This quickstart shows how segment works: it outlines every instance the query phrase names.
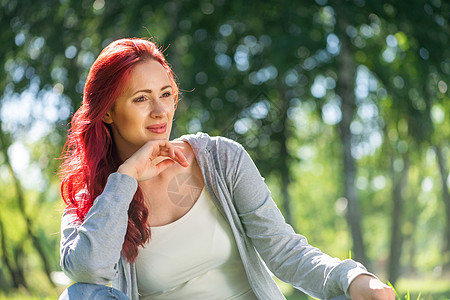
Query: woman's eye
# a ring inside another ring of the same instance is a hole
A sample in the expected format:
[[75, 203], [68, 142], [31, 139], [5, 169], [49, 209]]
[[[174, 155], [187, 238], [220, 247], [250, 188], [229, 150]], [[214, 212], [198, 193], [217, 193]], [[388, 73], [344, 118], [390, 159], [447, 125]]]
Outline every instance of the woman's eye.
[[167, 97], [169, 97], [173, 94], [170, 92], [164, 92], [162, 96], [166, 98]]
[[140, 97], [136, 98], [135, 97], [134, 102], [142, 102], [146, 100], [146, 97], [142, 96]]

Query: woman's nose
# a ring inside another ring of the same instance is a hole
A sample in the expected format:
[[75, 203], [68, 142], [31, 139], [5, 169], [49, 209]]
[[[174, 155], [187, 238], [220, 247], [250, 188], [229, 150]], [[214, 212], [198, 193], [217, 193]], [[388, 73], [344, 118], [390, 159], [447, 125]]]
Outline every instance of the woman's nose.
[[167, 112], [165, 105], [164, 105], [158, 101], [156, 101], [151, 105], [150, 110], [150, 116], [154, 118], [158, 118], [164, 116]]

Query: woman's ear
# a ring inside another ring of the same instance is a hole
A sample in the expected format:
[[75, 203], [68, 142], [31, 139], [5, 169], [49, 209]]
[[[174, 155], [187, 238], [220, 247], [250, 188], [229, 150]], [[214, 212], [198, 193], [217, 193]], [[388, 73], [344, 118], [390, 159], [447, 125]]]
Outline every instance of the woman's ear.
[[113, 122], [110, 111], [109, 111], [103, 116], [102, 120], [104, 123], [109, 124], [113, 123]]

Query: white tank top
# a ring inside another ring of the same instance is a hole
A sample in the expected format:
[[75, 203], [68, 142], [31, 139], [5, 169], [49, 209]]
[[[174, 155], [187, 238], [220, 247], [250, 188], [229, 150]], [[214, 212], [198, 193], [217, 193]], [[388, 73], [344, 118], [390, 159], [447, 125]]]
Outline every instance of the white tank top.
[[205, 188], [194, 205], [182, 218], [163, 226], [152, 227], [151, 240], [140, 250], [136, 260], [137, 279], [140, 299], [199, 299], [228, 299], [251, 300], [257, 299], [250, 287], [230, 226], [215, 206]]

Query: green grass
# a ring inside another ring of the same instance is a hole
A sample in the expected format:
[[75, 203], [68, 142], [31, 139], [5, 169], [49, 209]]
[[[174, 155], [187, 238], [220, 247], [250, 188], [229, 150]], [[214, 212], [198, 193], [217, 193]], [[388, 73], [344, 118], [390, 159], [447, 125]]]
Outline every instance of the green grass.
[[50, 287], [44, 286], [46, 288], [33, 291], [29, 291], [23, 288], [7, 291], [9, 292], [1, 291], [0, 289], [0, 300], [53, 300], [57, 299], [64, 289], [63, 286], [55, 289]]
[[[396, 292], [396, 300], [450, 300], [450, 278], [440, 278], [442, 279], [428, 278], [415, 279], [407, 278], [402, 278], [397, 283], [394, 289]], [[312, 300], [313, 298], [295, 291], [290, 285], [277, 280], [277, 283], [284, 294], [287, 300]]]
[[420, 278], [416, 279], [406, 278], [401, 278], [397, 283], [395, 289], [401, 295], [397, 299], [414, 300], [446, 300], [450, 299], [450, 278], [442, 278], [438, 279], [434, 278]]

